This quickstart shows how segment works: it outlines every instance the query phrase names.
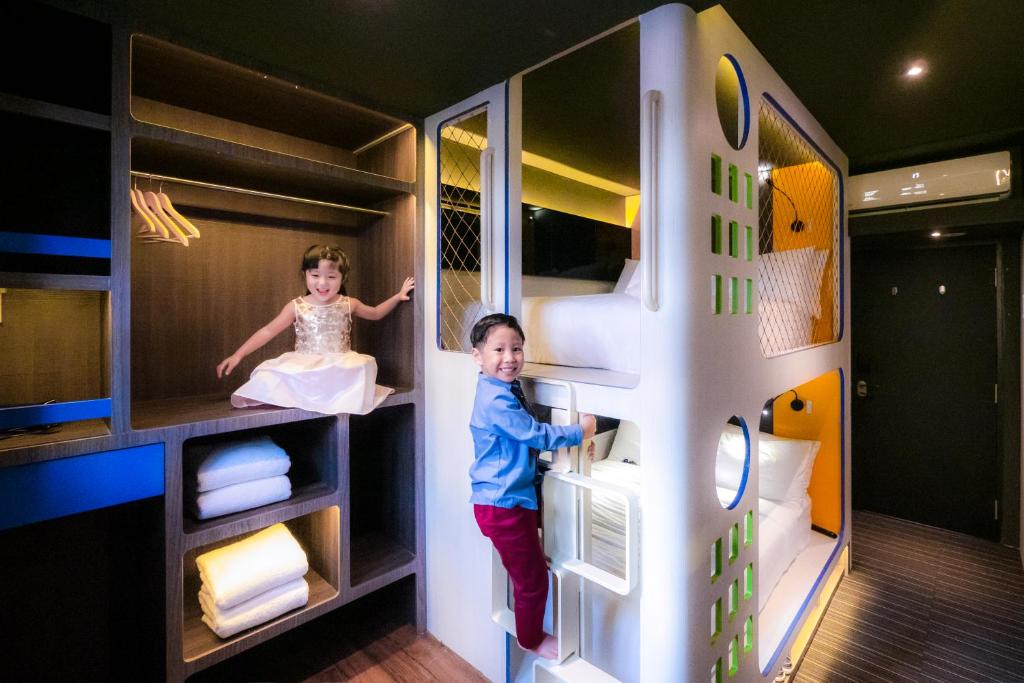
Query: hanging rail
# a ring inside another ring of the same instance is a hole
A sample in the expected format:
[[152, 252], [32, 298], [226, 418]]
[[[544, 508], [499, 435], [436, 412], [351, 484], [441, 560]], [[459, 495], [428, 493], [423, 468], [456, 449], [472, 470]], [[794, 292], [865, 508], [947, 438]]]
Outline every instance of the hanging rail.
[[379, 216], [387, 216], [389, 212], [349, 205], [279, 194], [224, 185], [202, 181], [193, 180], [143, 172], [133, 170], [129, 173], [135, 177], [159, 181], [206, 188], [265, 198], [295, 202]]

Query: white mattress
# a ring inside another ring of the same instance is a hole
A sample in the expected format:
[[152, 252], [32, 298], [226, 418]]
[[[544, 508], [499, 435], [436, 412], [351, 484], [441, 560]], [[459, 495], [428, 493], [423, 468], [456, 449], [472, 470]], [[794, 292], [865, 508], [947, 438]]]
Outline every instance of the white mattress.
[[808, 542], [779, 580], [758, 616], [759, 668], [764, 669], [786, 634], [825, 567], [838, 540], [811, 530]]
[[640, 311], [639, 299], [624, 294], [609, 293], [559, 297], [525, 297], [522, 301], [522, 316], [520, 321], [526, 335], [525, 353], [527, 362], [603, 369], [632, 374], [639, 373], [640, 351], [639, 337]]
[[791, 502], [780, 503], [763, 498], [759, 499], [758, 558], [760, 565], [758, 572], [758, 610], [762, 610], [781, 577], [797, 556], [806, 547], [811, 535], [811, 521], [810, 498], [806, 496], [802, 503]]

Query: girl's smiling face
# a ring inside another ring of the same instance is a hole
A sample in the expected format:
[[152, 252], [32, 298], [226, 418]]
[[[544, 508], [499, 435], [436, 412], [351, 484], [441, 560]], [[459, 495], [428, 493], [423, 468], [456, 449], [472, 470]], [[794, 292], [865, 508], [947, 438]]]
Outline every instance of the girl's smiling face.
[[318, 303], [325, 304], [332, 303], [337, 297], [343, 282], [343, 278], [336, 262], [321, 258], [317, 267], [305, 271], [306, 281], [306, 286], [313, 300]]
[[511, 383], [518, 377], [523, 368], [524, 362], [523, 341], [519, 334], [511, 328], [504, 325], [495, 325], [490, 331], [484, 342], [478, 347], [472, 348], [472, 356], [484, 374], [504, 382]]

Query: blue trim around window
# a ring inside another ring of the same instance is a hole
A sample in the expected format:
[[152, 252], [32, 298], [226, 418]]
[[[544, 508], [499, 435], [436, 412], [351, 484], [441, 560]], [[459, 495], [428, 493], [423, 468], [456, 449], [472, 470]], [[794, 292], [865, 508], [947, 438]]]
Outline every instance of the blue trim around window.
[[748, 427], [746, 422], [742, 417], [736, 416], [743, 433], [745, 444], [745, 454], [743, 470], [741, 480], [735, 498], [726, 508], [729, 510], [735, 509], [744, 495], [749, 476], [750, 464], [750, 439]]
[[737, 59], [728, 52], [723, 55], [731, 63], [737, 75], [739, 90], [742, 97], [743, 107], [743, 127], [742, 136], [739, 142], [737, 149], [742, 149], [747, 142], [750, 130], [751, 120], [749, 95], [748, 90], [743, 72]]
[[844, 544], [847, 520], [845, 494], [846, 483], [845, 478], [845, 462], [846, 458], [844, 437], [846, 417], [845, 412], [845, 389], [846, 379], [842, 368], [838, 368], [840, 383], [839, 395], [840, 409], [840, 465], [841, 523], [835, 546], [811, 588], [804, 599], [794, 618], [783, 637], [777, 645], [767, 665], [761, 672], [762, 676], [766, 676], [775, 666], [779, 658], [806, 610], [812, 598], [818, 590], [821, 584]]
[[807, 133], [769, 93], [763, 91], [762, 96], [834, 170], [838, 179], [839, 191], [838, 203], [839, 223], [839, 259], [838, 263], [839, 281], [840, 324], [836, 341], [843, 340], [845, 321], [845, 312], [843, 308], [845, 285], [845, 277], [843, 267], [845, 263], [845, 249], [842, 237], [846, 234], [845, 221], [846, 210], [845, 203], [845, 183], [843, 174], [839, 167]]
[[164, 444], [147, 445], [0, 469], [0, 530], [20, 526], [161, 495], [164, 491]]
[[26, 233], [0, 232], [0, 251], [17, 253], [96, 258], [111, 259], [111, 241], [107, 240]]
[[486, 100], [438, 123], [436, 131], [436, 172], [437, 184], [434, 190], [437, 198], [436, 233], [437, 258], [436, 269], [436, 296], [435, 321], [436, 337], [435, 342], [438, 349], [444, 351], [462, 352], [452, 349], [443, 349], [441, 334], [441, 295], [442, 249], [442, 213], [440, 188], [441, 184], [441, 129], [451, 122], [462, 118], [478, 110], [488, 111], [490, 104], [490, 100]]

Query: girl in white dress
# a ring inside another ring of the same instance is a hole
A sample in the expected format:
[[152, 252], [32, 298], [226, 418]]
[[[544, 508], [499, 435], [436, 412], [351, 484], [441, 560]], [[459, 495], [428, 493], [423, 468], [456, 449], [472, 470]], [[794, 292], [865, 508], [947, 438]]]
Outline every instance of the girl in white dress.
[[393, 390], [375, 385], [377, 366], [374, 357], [351, 350], [351, 316], [376, 321], [388, 315], [403, 301], [407, 301], [415, 279], [406, 278], [399, 292], [376, 306], [369, 306], [341, 292], [349, 271], [349, 259], [339, 247], [313, 244], [303, 255], [302, 270], [305, 275], [307, 294], [287, 303], [273, 320], [256, 332], [231, 355], [217, 366], [218, 377], [228, 376], [244, 357], [266, 344], [290, 325], [294, 325], [296, 336], [296, 350], [262, 363], [253, 370], [249, 380], [231, 395], [231, 404], [239, 408], [266, 404], [283, 407], [294, 407], [327, 414], [349, 413], [366, 414], [378, 405]]

